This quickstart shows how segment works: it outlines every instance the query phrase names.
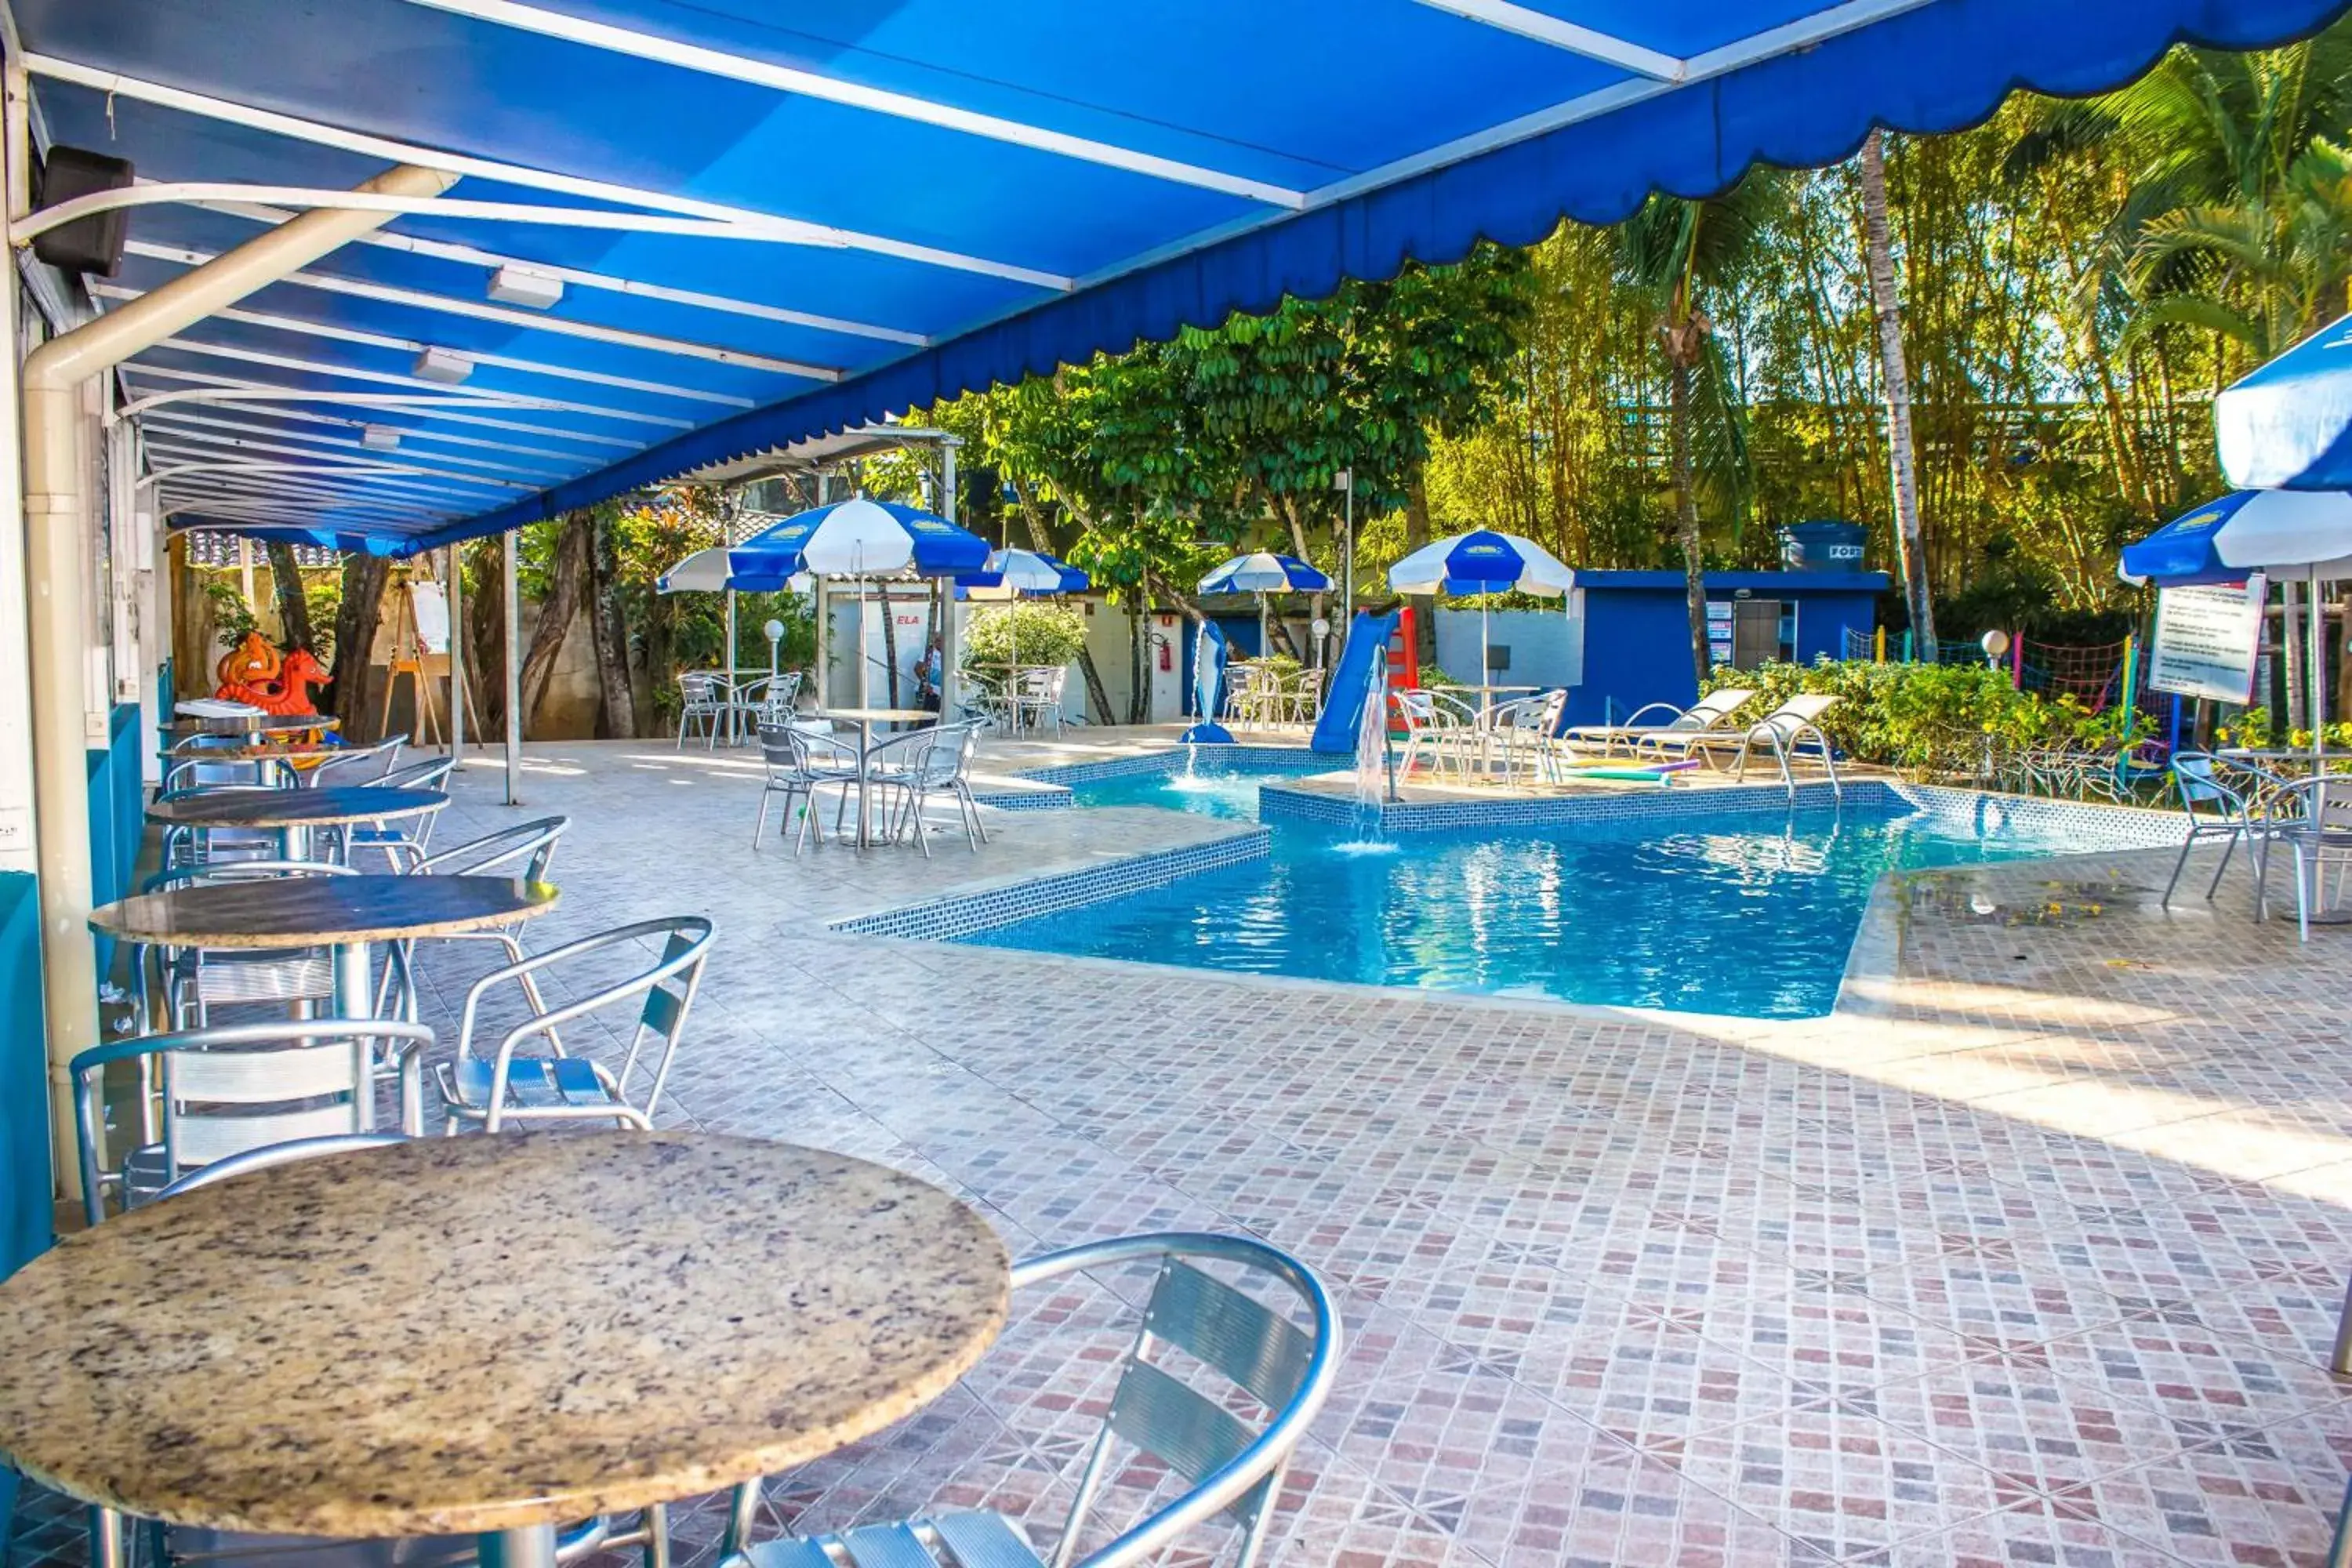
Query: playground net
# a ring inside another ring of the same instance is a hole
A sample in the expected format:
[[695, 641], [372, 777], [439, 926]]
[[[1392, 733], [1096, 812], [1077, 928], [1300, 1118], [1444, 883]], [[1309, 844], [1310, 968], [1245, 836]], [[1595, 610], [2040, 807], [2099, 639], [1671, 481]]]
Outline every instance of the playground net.
[[2020, 638], [2012, 656], [2019, 687], [2053, 700], [2068, 696], [2095, 713], [2117, 700], [2118, 686], [2126, 660], [2126, 641], [2084, 647], [2053, 645]]

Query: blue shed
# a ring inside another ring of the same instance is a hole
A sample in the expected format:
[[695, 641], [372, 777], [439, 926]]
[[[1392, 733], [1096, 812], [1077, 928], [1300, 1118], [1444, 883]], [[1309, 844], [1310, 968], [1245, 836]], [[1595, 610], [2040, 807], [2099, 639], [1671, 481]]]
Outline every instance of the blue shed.
[[[1697, 696], [1691, 667], [1683, 573], [1669, 571], [1578, 571], [1570, 612], [1576, 627], [1578, 680], [1571, 686], [1567, 717], [1570, 723], [1603, 723], [1654, 700], [1686, 706]], [[1875, 599], [1889, 584], [1887, 574], [1874, 572], [1803, 571], [1708, 574], [1705, 578], [1713, 660], [1748, 668], [1772, 659], [1803, 662], [1843, 657], [1849, 631], [1866, 636], [1875, 627]]]

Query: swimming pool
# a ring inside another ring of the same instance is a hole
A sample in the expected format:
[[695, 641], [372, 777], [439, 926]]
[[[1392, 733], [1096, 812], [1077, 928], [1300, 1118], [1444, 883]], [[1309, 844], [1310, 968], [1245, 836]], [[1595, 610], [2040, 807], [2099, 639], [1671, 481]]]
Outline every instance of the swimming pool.
[[[961, 938], [977, 944], [1239, 973], [1763, 1017], [1818, 1016], [1832, 1008], [1871, 889], [1886, 870], [1986, 863], [2092, 847], [2055, 831], [1982, 831], [1876, 796], [1840, 807], [1625, 818], [1415, 833], [1368, 847], [1347, 828], [1277, 820], [1269, 857]], [[1078, 805], [1161, 804], [1222, 816], [1255, 816], [1263, 775], [1201, 771], [1189, 781], [1152, 773], [1072, 785]]]

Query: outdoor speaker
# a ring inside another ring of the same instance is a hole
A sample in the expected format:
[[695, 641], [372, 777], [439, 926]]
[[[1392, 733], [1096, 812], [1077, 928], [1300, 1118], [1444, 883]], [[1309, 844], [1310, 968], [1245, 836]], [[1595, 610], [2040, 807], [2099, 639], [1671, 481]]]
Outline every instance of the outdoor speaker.
[[[38, 259], [63, 271], [113, 277], [121, 260], [126, 238], [128, 209], [117, 208], [60, 226], [36, 237], [32, 249]], [[93, 193], [127, 188], [134, 183], [133, 166], [130, 162], [71, 147], [55, 146], [40, 170], [37, 191], [38, 205], [46, 207]]]

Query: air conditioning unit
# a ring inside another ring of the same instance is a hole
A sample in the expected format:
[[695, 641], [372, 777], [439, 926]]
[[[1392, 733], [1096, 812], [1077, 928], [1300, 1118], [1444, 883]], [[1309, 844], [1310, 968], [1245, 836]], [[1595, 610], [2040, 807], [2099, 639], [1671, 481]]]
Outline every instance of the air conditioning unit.
[[362, 426], [362, 440], [363, 446], [373, 450], [394, 450], [399, 446], [400, 433], [396, 427], [377, 424], [369, 424]]
[[488, 290], [488, 297], [491, 300], [538, 310], [548, 309], [559, 301], [563, 294], [563, 283], [560, 278], [521, 266], [509, 264], [499, 267], [491, 277]]
[[412, 374], [420, 379], [444, 384], [455, 384], [464, 382], [474, 369], [474, 362], [466, 355], [437, 347], [427, 347], [419, 353], [412, 368]]

